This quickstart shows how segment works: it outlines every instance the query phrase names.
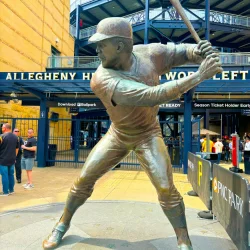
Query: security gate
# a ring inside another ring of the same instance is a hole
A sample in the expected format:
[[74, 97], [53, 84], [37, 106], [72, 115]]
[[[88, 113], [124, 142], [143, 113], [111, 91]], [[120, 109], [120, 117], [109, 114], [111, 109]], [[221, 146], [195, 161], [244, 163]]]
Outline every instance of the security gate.
[[[85, 161], [91, 150], [107, 132], [110, 125], [110, 120], [94, 119], [60, 119], [56, 122], [50, 119], [49, 122], [49, 130], [48, 151], [46, 161], [48, 166], [72, 167], [81, 167]], [[168, 149], [172, 164], [174, 169], [179, 172], [182, 172], [183, 144], [183, 122], [163, 122], [160, 122], [163, 132], [165, 145]], [[124, 158], [117, 168], [124, 169], [141, 169], [140, 165], [133, 151], [128, 156]], [[175, 125], [178, 127], [178, 137], [170, 137]]]
[[193, 153], [200, 152], [201, 148], [200, 139], [200, 123], [202, 118], [203, 120], [203, 117], [200, 118], [192, 120], [192, 145], [191, 152]]
[[[82, 167], [92, 149], [106, 133], [110, 125], [111, 121], [106, 119], [56, 119], [58, 120], [48, 119], [47, 129], [48, 131], [48, 149], [46, 152], [46, 166], [73, 167]], [[168, 149], [169, 154], [174, 171], [178, 172], [182, 172], [184, 138], [184, 122], [165, 121], [161, 121], [160, 124], [162, 131], [165, 144]], [[0, 117], [0, 124], [7, 123], [7, 122], [11, 124], [12, 128], [16, 127], [20, 129], [20, 136], [27, 140], [27, 132], [29, 128], [33, 128], [35, 136], [37, 139], [39, 118], [22, 118]], [[139, 162], [133, 151], [128, 156], [124, 158], [120, 164], [115, 167], [122, 169], [135, 170], [133, 169], [140, 170], [141, 168]], [[199, 136], [192, 141], [192, 145], [198, 149]], [[195, 124], [200, 121], [194, 121]], [[39, 155], [39, 147], [37, 153]]]
[[82, 166], [85, 161], [87, 157], [91, 150], [106, 133], [109, 126], [110, 122], [109, 120], [100, 120], [88, 119], [84, 120], [78, 119], [60, 119], [56, 121], [56, 122], [50, 119], [49, 122], [49, 133], [47, 161], [47, 165], [52, 166], [60, 166], [67, 167], [70, 165], [76, 167]]
[[171, 160], [172, 166], [177, 172], [182, 172], [183, 155], [184, 139], [184, 124], [183, 122], [175, 121], [161, 121], [160, 123], [165, 144], [168, 149], [169, 155]]

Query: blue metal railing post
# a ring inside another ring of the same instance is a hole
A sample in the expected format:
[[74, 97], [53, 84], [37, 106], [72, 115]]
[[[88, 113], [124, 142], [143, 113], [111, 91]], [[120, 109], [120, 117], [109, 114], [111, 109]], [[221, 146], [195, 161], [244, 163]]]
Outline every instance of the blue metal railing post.
[[184, 146], [183, 159], [183, 163], [184, 169], [183, 167], [184, 174], [187, 174], [188, 170], [188, 152], [191, 152], [192, 146], [192, 124], [191, 120], [192, 112], [192, 98], [194, 91], [194, 89], [192, 89], [187, 92], [187, 93], [184, 94], [184, 102], [185, 100], [184, 107]]
[[48, 120], [48, 109], [46, 106], [46, 101], [45, 99], [41, 99], [40, 102], [40, 118], [38, 122], [38, 134], [37, 153], [37, 158], [38, 164], [37, 162], [37, 167], [45, 167], [46, 165], [46, 151], [48, 150], [46, 147], [47, 143], [47, 139], [46, 132]]
[[210, 115], [210, 110], [208, 109], [207, 108], [205, 114], [204, 125], [205, 129], [209, 129], [209, 123], [210, 117], [209, 119]]
[[12, 121], [12, 131], [16, 126], [16, 118], [13, 118]]
[[210, 0], [206, 0], [206, 4], [205, 17], [205, 21], [206, 31], [205, 36], [206, 40], [208, 40], [209, 42], [210, 38]]
[[75, 141], [74, 156], [74, 162], [77, 163], [78, 163], [79, 159], [79, 149], [80, 133], [80, 120], [78, 119], [76, 120], [75, 121]]
[[145, 3], [145, 25], [144, 44], [148, 44], [149, 36], [149, 31], [148, 33], [149, 29], [149, 0], [146, 0]]
[[80, 26], [79, 27], [80, 19], [80, 5], [77, 5], [76, 12], [76, 31], [75, 38], [76, 36], [75, 43], [75, 49], [74, 54], [75, 56], [79, 56], [79, 42]]

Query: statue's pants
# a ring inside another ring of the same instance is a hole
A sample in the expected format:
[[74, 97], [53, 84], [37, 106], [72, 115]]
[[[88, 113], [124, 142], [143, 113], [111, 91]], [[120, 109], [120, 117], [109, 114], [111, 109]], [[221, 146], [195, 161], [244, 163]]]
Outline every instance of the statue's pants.
[[[161, 206], [164, 212], [168, 217], [174, 228], [179, 227], [186, 227], [186, 223], [184, 211], [185, 210], [181, 195], [179, 193], [173, 184], [172, 167], [168, 151], [161, 136], [152, 136], [145, 138], [141, 135], [139, 139], [131, 137], [125, 143], [122, 137], [121, 139], [112, 132], [109, 131], [93, 149], [89, 155], [79, 176], [72, 186], [66, 203], [65, 212], [70, 213], [72, 216], [79, 206], [80, 206], [91, 196], [95, 182], [108, 171], [118, 164], [119, 162], [133, 150], [138, 158], [141, 165], [149, 177], [152, 183], [155, 187], [158, 194], [158, 198]], [[69, 224], [69, 220], [64, 222]]]

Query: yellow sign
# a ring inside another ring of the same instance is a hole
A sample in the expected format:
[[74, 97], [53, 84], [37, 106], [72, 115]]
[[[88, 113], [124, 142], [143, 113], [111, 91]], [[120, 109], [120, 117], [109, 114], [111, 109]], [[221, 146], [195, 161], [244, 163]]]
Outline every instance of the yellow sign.
[[218, 193], [218, 184], [217, 179], [218, 178], [214, 177], [212, 183], [212, 187], [215, 193]]
[[198, 163], [198, 184], [200, 187], [202, 175], [202, 163], [200, 160]]

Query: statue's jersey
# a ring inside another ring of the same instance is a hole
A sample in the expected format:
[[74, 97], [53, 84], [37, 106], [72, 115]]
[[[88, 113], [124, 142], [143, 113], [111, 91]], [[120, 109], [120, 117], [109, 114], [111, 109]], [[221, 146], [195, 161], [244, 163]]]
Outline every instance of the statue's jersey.
[[[186, 52], [187, 54], [187, 48], [181, 45], [167, 44], [169, 45], [155, 44], [151, 44], [147, 45], [140, 45], [134, 46], [133, 54], [134, 56], [134, 62], [129, 72], [120, 71], [104, 68], [100, 65], [98, 68], [91, 81], [91, 87], [93, 91], [100, 99], [106, 108], [112, 122], [111, 130], [119, 134], [123, 140], [126, 140], [127, 136], [135, 137], [139, 136], [145, 138], [151, 135], [155, 136], [157, 135], [161, 136], [161, 131], [157, 117], [159, 106], [147, 107], [143, 107], [127, 105], [117, 105], [112, 101], [112, 97], [115, 91], [123, 92], [123, 88], [119, 88], [119, 82], [125, 79], [142, 83], [149, 86], [155, 86], [159, 84], [159, 76], [169, 71], [174, 66], [186, 63], [187, 61]], [[137, 93], [136, 88], [133, 90], [132, 81], [131, 84], [131, 92], [128, 94], [138, 95], [138, 98], [143, 98], [143, 95]], [[122, 92], [121, 98], [126, 98], [127, 92], [124, 91], [124, 95]]]

